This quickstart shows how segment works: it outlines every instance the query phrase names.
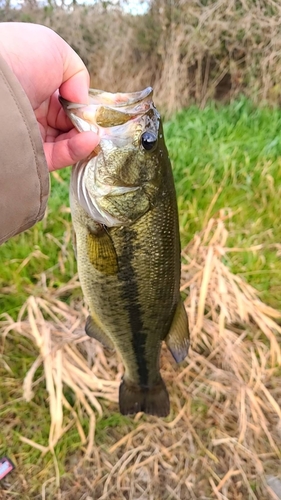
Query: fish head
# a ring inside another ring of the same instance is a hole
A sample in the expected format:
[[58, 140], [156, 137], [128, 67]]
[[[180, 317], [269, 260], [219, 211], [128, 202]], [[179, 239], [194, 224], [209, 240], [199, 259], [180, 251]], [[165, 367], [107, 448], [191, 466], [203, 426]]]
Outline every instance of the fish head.
[[61, 102], [70, 119], [79, 131], [94, 131], [100, 136], [100, 143], [88, 158], [74, 166], [71, 180], [72, 190], [80, 204], [95, 221], [110, 227], [119, 226], [133, 222], [152, 207], [153, 203], [161, 182], [162, 169], [165, 164], [163, 157], [167, 157], [160, 116], [153, 103], [152, 97], [153, 89], [149, 87], [140, 92], [112, 94], [93, 89], [89, 91], [89, 104], [70, 103], [61, 98]]

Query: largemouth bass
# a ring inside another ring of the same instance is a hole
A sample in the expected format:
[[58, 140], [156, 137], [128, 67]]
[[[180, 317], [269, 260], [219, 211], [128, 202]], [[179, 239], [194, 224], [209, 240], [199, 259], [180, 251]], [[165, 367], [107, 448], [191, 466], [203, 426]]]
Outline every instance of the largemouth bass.
[[89, 104], [74, 104], [61, 99], [62, 104], [70, 119], [79, 131], [93, 130], [100, 135], [100, 144], [89, 158], [76, 164], [72, 170], [70, 200], [79, 276], [83, 293], [90, 309], [90, 314], [86, 322], [86, 333], [101, 342], [105, 347], [114, 348], [120, 353], [125, 369], [119, 392], [119, 406], [122, 414], [132, 414], [142, 411], [153, 415], [164, 416], [169, 415], [169, 395], [160, 374], [159, 360], [163, 339], [177, 362], [182, 361], [188, 353], [189, 341], [188, 321], [180, 295], [180, 243], [177, 204], [171, 165], [165, 144], [160, 116], [152, 101], [152, 89], [148, 88], [140, 92], [112, 94], [96, 90], [89, 90]]

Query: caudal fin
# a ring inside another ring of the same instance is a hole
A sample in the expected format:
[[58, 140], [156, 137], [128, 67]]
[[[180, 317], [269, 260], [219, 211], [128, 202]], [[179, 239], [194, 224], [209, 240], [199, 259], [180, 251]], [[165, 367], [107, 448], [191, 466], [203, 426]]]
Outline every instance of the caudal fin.
[[169, 396], [165, 385], [162, 379], [157, 384], [150, 388], [133, 385], [130, 384], [124, 380], [121, 384], [119, 390], [119, 402], [120, 412], [124, 415], [133, 414], [141, 412], [161, 417], [165, 417], [169, 415], [170, 409]]

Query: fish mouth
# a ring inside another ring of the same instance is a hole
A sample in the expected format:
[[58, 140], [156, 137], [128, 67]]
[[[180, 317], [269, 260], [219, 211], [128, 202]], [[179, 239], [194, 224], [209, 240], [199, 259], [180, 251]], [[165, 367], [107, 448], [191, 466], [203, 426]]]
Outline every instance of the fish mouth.
[[104, 129], [125, 125], [127, 122], [138, 119], [150, 112], [156, 112], [152, 99], [153, 93], [152, 87], [148, 87], [141, 91], [129, 93], [111, 93], [96, 89], [89, 89], [89, 100], [88, 104], [71, 103], [60, 96], [59, 99], [66, 113], [76, 127], [81, 132], [87, 130], [91, 130], [98, 133], [101, 126]]
[[104, 105], [108, 104], [111, 108], [133, 107], [141, 102], [148, 100], [152, 100], [153, 91], [153, 87], [148, 87], [143, 90], [135, 92], [127, 93], [112, 93], [100, 90], [94, 89], [89, 89], [89, 104], [97, 104]]

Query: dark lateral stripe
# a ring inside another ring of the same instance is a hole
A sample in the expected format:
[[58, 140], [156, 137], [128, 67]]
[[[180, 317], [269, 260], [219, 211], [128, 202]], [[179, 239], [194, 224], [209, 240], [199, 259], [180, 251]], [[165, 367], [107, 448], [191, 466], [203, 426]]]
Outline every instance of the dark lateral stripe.
[[132, 333], [132, 339], [131, 339], [139, 377], [139, 384], [142, 386], [148, 386], [148, 375], [149, 377], [145, 353], [145, 348], [146, 336], [143, 332], [143, 323], [141, 315], [141, 307], [139, 301], [138, 285], [137, 280], [133, 266], [134, 246], [134, 242], [136, 242], [136, 232], [130, 228], [125, 228], [123, 235], [124, 239], [122, 252], [118, 259], [119, 267], [118, 278], [123, 282], [122, 291], [122, 298], [124, 301], [124, 306], [128, 312], [131, 331]]

